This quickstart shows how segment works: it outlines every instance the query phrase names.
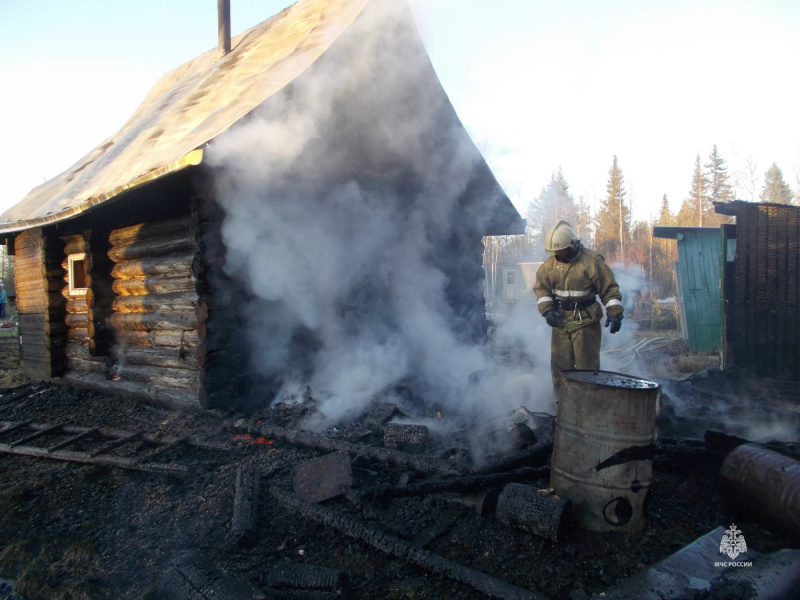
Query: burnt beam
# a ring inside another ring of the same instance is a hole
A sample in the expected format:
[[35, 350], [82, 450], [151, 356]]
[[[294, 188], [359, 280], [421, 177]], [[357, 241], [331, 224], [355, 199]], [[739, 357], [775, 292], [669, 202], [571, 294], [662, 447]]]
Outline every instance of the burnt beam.
[[488, 460], [472, 472], [478, 474], [505, 471], [511, 470], [521, 466], [540, 466], [546, 464], [552, 454], [553, 444], [552, 438], [547, 440], [541, 441], [530, 447], [518, 452], [497, 457]]
[[414, 470], [425, 473], [438, 473], [452, 475], [460, 473], [451, 462], [422, 455], [415, 455], [388, 448], [381, 448], [334, 439], [304, 431], [288, 429], [277, 426], [265, 424], [260, 426], [259, 435], [264, 437], [281, 439], [290, 443], [310, 448], [334, 451], [342, 451], [357, 456], [362, 456], [380, 462]]
[[231, 524], [230, 535], [231, 542], [238, 546], [246, 546], [251, 544], [256, 538], [260, 481], [260, 473], [257, 467], [250, 462], [237, 467], [235, 482], [233, 515]]
[[268, 491], [274, 498], [286, 507], [313, 521], [332, 528], [350, 537], [367, 543], [379, 550], [407, 561], [420, 567], [463, 583], [491, 597], [506, 600], [546, 600], [543, 596], [482, 572], [472, 569], [431, 552], [411, 545], [383, 531], [367, 525], [357, 518], [303, 501], [273, 485]]
[[161, 578], [161, 593], [159, 597], [177, 600], [225, 600], [264, 599], [265, 595], [242, 577], [227, 573], [221, 569], [208, 558], [198, 554], [189, 553], [179, 557]]
[[514, 482], [549, 478], [550, 471], [549, 467], [526, 467], [511, 471], [500, 473], [466, 476], [443, 480], [427, 480], [405, 486], [397, 486], [381, 485], [362, 491], [360, 497], [364, 501], [384, 500], [392, 498], [409, 497], [447, 492], [459, 492], [466, 493]]

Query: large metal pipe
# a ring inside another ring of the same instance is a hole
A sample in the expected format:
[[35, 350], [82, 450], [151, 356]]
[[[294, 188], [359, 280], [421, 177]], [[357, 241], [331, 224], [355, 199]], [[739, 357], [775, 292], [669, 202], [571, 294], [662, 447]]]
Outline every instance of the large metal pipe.
[[767, 520], [800, 537], [800, 462], [756, 444], [749, 443], [738, 446], [728, 454], [721, 467], [720, 473], [723, 486], [732, 500], [743, 509]]
[[231, 51], [231, 30], [230, 7], [230, 0], [218, 0], [218, 36], [219, 58], [223, 57]]

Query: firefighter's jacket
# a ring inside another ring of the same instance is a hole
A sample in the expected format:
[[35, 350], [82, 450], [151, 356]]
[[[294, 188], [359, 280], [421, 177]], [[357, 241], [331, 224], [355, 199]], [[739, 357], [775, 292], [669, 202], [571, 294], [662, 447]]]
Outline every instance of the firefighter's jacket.
[[595, 251], [582, 247], [569, 262], [560, 262], [554, 255], [547, 259], [538, 269], [534, 289], [537, 299], [539, 312], [543, 315], [552, 309], [558, 309], [565, 322], [567, 331], [573, 331], [599, 321], [603, 316], [602, 308], [594, 299], [598, 295], [609, 317], [621, 317], [623, 313], [622, 297], [613, 273], [606, 263], [602, 255]]

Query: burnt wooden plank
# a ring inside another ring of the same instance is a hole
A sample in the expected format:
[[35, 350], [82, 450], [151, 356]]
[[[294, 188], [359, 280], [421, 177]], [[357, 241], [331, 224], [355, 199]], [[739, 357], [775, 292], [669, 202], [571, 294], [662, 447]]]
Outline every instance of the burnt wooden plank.
[[261, 475], [259, 470], [253, 463], [246, 463], [237, 467], [234, 489], [234, 504], [230, 532], [230, 538], [233, 544], [240, 546], [247, 546], [253, 543], [256, 537], [258, 517], [260, 481]]
[[90, 353], [88, 343], [80, 342], [68, 341], [65, 349], [65, 353], [68, 358], [75, 358], [88, 360], [92, 360], [93, 358]]
[[193, 238], [187, 229], [180, 235], [162, 236], [132, 241], [127, 244], [113, 245], [108, 252], [108, 257], [115, 263], [132, 260], [136, 260], [185, 252], [194, 250], [195, 246]]
[[134, 459], [122, 457], [105, 455], [96, 455], [84, 452], [61, 450], [50, 451], [46, 448], [29, 446], [16, 446], [0, 443], [0, 452], [36, 457], [91, 464], [97, 464], [122, 468], [170, 475], [183, 476], [188, 474], [188, 468], [181, 465], [171, 465], [160, 463], [149, 463], [139, 464]]
[[779, 240], [777, 235], [778, 213], [777, 208], [769, 206], [765, 209], [766, 219], [767, 271], [765, 295], [765, 313], [764, 326], [766, 330], [766, 340], [763, 358], [769, 374], [774, 375], [778, 372], [778, 333], [779, 323], [778, 312], [781, 299], [778, 295], [778, 247]]
[[80, 358], [73, 356], [67, 356], [67, 364], [70, 370], [76, 372], [83, 373], [106, 374], [108, 370], [103, 360], [97, 360], [90, 358]]
[[179, 234], [184, 233], [189, 230], [191, 224], [190, 217], [181, 217], [181, 218], [151, 222], [142, 223], [127, 227], [113, 230], [107, 238], [112, 246], [128, 244], [138, 240], [142, 240], [155, 237], [170, 237]]
[[199, 368], [198, 360], [196, 354], [192, 353], [187, 353], [184, 348], [178, 347], [158, 347], [154, 348], [136, 347], [126, 347], [123, 352], [125, 362], [130, 365], [149, 366], [182, 369], [195, 370]]
[[797, 272], [800, 267], [800, 210], [793, 210], [789, 212], [787, 221], [788, 225], [787, 238], [788, 245], [787, 254], [787, 335], [788, 339], [787, 346], [787, 353], [790, 358], [788, 365], [792, 379], [800, 379], [800, 344], [797, 343], [800, 336], [800, 319], [797, 314], [796, 308], [800, 302], [800, 277]]
[[198, 334], [196, 330], [171, 329], [173, 330], [129, 331], [121, 331], [117, 332], [117, 340], [122, 344], [129, 346], [135, 346], [145, 348], [172, 348], [189, 350], [193, 349], [196, 350], [200, 343]]
[[143, 313], [147, 312], [156, 313], [189, 312], [195, 310], [199, 299], [194, 289], [186, 292], [160, 293], [153, 293], [145, 295], [118, 296], [113, 302], [113, 310], [118, 313]]
[[112, 290], [120, 296], [139, 296], [153, 293], [157, 294], [186, 292], [195, 291], [195, 279], [190, 273], [185, 275], [158, 277], [145, 277], [130, 279], [115, 279], [112, 285]]
[[197, 330], [197, 317], [194, 311], [187, 312], [153, 313], [116, 313], [111, 316], [111, 323], [114, 328], [125, 331], [177, 330]]
[[87, 252], [87, 240], [83, 234], [76, 234], [78, 235], [64, 236], [61, 239], [64, 243], [63, 253], [67, 255]]
[[179, 600], [207, 600], [212, 598], [216, 600], [238, 600], [264, 598], [262, 594], [247, 581], [243, 577], [225, 572], [203, 555], [192, 553], [188, 553], [183, 555], [170, 567], [163, 572], [160, 578], [159, 598]]
[[768, 232], [769, 228], [768, 219], [768, 207], [760, 206], [757, 215], [758, 231], [757, 253], [758, 257], [756, 279], [757, 284], [756, 296], [757, 310], [756, 314], [755, 333], [756, 344], [752, 351], [752, 357], [755, 363], [757, 372], [761, 375], [767, 374], [770, 370], [767, 357], [768, 333], [767, 325], [768, 319], [767, 310], [768, 288], [768, 263], [769, 257]]
[[776, 331], [775, 348], [776, 374], [784, 378], [790, 373], [789, 363], [790, 357], [787, 351], [788, 341], [787, 337], [788, 327], [788, 320], [790, 308], [787, 301], [788, 295], [789, 262], [788, 258], [789, 238], [789, 226], [788, 219], [789, 215], [785, 210], [776, 209], [774, 217], [775, 221], [774, 234], [775, 276], [775, 309]]
[[140, 441], [140, 433], [135, 432], [133, 433], [128, 433], [106, 443], [102, 446], [90, 452], [89, 455], [93, 457], [106, 454], [111, 451], [129, 443]]
[[86, 298], [82, 297], [83, 298], [73, 298], [67, 301], [65, 309], [67, 313], [71, 313], [75, 314], [82, 313], [88, 313], [89, 309], [90, 308]]
[[150, 462], [155, 458], [172, 450], [186, 443], [186, 438], [181, 437], [159, 445], [158, 447], [154, 449], [139, 455], [133, 460], [138, 463], [143, 463]]
[[161, 257], [121, 262], [115, 265], [111, 273], [114, 278], [121, 279], [128, 279], [152, 276], [179, 276], [188, 274], [192, 272], [192, 265], [195, 253], [179, 255], [174, 257]]
[[755, 363], [751, 360], [750, 352], [755, 350], [757, 341], [755, 334], [755, 326], [757, 322], [757, 302], [756, 293], [758, 285], [757, 279], [758, 263], [758, 228], [757, 211], [754, 207], [745, 211], [743, 232], [745, 244], [743, 264], [745, 268], [742, 287], [743, 293], [742, 303], [743, 307], [742, 323], [743, 333], [738, 345], [739, 353], [738, 364], [754, 369]]
[[64, 376], [64, 380], [79, 386], [109, 394], [115, 394], [124, 393], [158, 405], [182, 409], [197, 409], [199, 402], [197, 390], [159, 387], [136, 381], [110, 380], [101, 374], [95, 374], [68, 372]]
[[92, 428], [78, 433], [63, 441], [47, 448], [48, 453], [63, 449], [69, 446], [89, 438], [97, 434], [99, 428]]
[[14, 447], [27, 444], [30, 442], [45, 436], [61, 431], [64, 424], [59, 422], [58, 424], [50, 426], [13, 441], [9, 445], [10, 447]]
[[414, 455], [391, 449], [373, 447], [335, 439], [309, 432], [265, 424], [259, 426], [260, 435], [267, 438], [279, 438], [298, 445], [335, 451], [343, 451], [355, 455], [363, 456], [377, 461], [414, 469], [421, 472], [451, 474], [457, 474], [458, 470], [455, 464], [446, 460], [422, 455]]
[[353, 483], [350, 459], [346, 452], [340, 451], [306, 462], [296, 468], [294, 478], [294, 492], [299, 498], [311, 502], [321, 502], [339, 495], [347, 490]]
[[285, 588], [320, 589], [338, 593], [338, 595], [343, 595], [343, 591], [349, 586], [347, 574], [343, 571], [311, 565], [291, 563], [283, 563], [277, 564], [262, 576], [266, 584], [272, 587]]
[[150, 384], [150, 385], [171, 388], [198, 389], [200, 381], [199, 370], [184, 369], [134, 365], [128, 364], [117, 371], [117, 375], [122, 379]]
[[66, 325], [70, 328], [81, 328], [90, 329], [89, 324], [90, 323], [89, 318], [88, 311], [83, 313], [68, 313], [65, 318]]
[[534, 600], [543, 598], [539, 595], [492, 576], [459, 564], [429, 551], [413, 546], [387, 533], [367, 525], [363, 520], [341, 513], [336, 513], [319, 505], [303, 501], [273, 486], [269, 490], [272, 496], [283, 505], [307, 518], [336, 530], [350, 537], [361, 540], [384, 552], [401, 558], [421, 567], [446, 576], [466, 584], [489, 596], [509, 600]]

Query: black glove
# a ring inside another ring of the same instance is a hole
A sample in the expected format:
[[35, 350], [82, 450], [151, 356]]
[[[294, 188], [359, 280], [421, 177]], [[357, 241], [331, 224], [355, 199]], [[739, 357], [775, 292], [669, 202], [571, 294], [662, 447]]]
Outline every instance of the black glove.
[[619, 331], [621, 327], [622, 320], [622, 316], [618, 316], [614, 317], [608, 317], [605, 323], [605, 327], [609, 328], [610, 325], [609, 333], [613, 334]]
[[544, 316], [546, 320], [548, 325], [552, 327], [561, 327], [565, 326], [565, 322], [561, 317], [558, 311], [553, 309], [547, 312]]

